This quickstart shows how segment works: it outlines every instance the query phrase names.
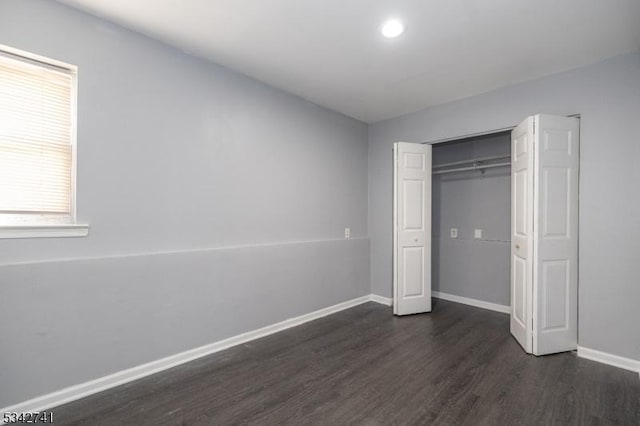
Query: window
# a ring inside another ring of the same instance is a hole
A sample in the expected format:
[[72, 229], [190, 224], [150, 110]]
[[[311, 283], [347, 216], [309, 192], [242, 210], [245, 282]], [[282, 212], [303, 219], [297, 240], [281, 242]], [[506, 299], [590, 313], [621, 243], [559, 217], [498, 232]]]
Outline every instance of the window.
[[87, 227], [75, 224], [75, 139], [76, 67], [0, 46], [0, 237], [73, 236], [86, 235]]

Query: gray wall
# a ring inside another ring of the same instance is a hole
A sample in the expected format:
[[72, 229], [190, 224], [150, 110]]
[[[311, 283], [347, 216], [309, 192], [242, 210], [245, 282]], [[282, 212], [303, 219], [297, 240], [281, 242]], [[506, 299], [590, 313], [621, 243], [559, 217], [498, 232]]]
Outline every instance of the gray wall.
[[640, 312], [638, 305], [640, 294], [637, 263], [640, 256], [640, 200], [637, 187], [640, 180], [640, 139], [637, 120], [640, 115], [640, 54], [634, 53], [613, 58], [601, 63], [439, 106], [371, 125], [369, 129], [369, 232], [370, 236], [372, 293], [391, 296], [391, 265], [392, 175], [391, 146], [394, 141], [422, 142], [471, 134], [513, 126], [529, 115], [539, 112], [564, 115], [582, 113], [581, 130], [579, 313], [579, 345], [640, 360]]
[[[510, 305], [509, 273], [510, 269], [510, 166], [479, 171], [463, 171], [433, 176], [432, 197], [432, 287], [434, 291], [505, 305]], [[433, 165], [484, 157], [510, 154], [510, 133], [498, 134], [433, 145]], [[458, 238], [451, 239], [450, 228], [458, 228]], [[474, 239], [475, 228], [482, 229], [482, 239]]]
[[[142, 36], [48, 0], [0, 0], [0, 43], [79, 65], [78, 219], [91, 225], [90, 237], [77, 239], [0, 240], [0, 340], [0, 407], [169, 355], [369, 293], [367, 221], [367, 126], [215, 65], [209, 64]], [[346, 226], [351, 227], [353, 241], [342, 240]]]

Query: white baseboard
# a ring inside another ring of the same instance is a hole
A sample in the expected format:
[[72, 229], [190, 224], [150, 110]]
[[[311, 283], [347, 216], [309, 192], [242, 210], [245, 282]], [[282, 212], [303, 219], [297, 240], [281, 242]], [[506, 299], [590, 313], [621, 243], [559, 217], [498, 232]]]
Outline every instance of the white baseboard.
[[373, 303], [374, 302], [388, 306], [392, 306], [393, 301], [392, 298], [382, 296], [374, 294], [370, 294], [370, 299]]
[[[501, 305], [470, 298], [463, 297], [435, 291], [432, 292], [432, 297], [451, 301], [469, 305], [503, 313], [510, 313], [510, 307], [505, 305]], [[371, 293], [370, 298], [371, 301], [388, 306], [392, 306], [393, 302], [392, 298], [382, 296]]]
[[497, 304], [488, 302], [445, 293], [434, 291], [432, 291], [432, 297], [450, 301], [464, 304], [476, 307], [494, 311], [509, 314], [511, 310], [510, 306]]
[[[90, 381], [69, 387], [16, 404], [8, 407], [0, 408], [0, 413], [9, 412], [38, 412], [80, 399], [88, 396], [168, 369], [240, 344], [276, 333], [331, 314], [374, 300], [373, 295], [366, 295], [306, 314], [219, 341], [141, 365]], [[0, 425], [4, 424], [0, 417]]]
[[606, 364], [638, 373], [640, 379], [640, 361], [596, 350], [578, 346], [577, 353], [579, 357]]

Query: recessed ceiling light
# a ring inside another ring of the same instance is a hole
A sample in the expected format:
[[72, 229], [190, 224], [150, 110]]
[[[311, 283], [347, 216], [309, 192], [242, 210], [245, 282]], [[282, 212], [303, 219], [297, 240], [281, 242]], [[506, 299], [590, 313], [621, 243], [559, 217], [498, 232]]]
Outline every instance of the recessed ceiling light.
[[382, 27], [381, 31], [384, 36], [388, 38], [393, 38], [397, 37], [403, 33], [405, 28], [403, 24], [399, 21], [395, 19], [390, 20], [385, 22]]

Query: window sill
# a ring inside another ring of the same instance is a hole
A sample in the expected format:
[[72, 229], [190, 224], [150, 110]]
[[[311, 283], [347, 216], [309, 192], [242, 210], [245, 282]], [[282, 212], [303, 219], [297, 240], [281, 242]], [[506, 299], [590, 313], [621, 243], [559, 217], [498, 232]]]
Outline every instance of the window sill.
[[86, 237], [89, 232], [89, 224], [62, 224], [60, 225], [30, 225], [0, 226], [0, 239], [36, 238], [55, 238], [78, 237]]

